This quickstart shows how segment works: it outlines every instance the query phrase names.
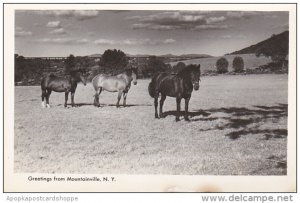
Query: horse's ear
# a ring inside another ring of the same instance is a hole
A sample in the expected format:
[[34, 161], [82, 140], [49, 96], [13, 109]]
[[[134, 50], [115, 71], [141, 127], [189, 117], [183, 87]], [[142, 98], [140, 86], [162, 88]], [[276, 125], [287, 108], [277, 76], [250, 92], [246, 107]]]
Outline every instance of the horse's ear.
[[199, 70], [201, 66], [199, 63], [197, 67]]

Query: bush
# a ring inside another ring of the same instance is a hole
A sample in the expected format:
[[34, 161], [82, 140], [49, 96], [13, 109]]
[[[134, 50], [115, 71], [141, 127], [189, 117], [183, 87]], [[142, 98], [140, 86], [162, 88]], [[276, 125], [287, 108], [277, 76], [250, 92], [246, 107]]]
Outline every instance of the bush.
[[229, 64], [226, 58], [222, 57], [223, 58], [218, 59], [216, 63], [217, 72], [220, 73], [224, 73], [228, 72], [228, 66]]
[[150, 56], [148, 61], [147, 61], [146, 65], [145, 69], [146, 68], [147, 75], [151, 76], [150, 77], [155, 73], [160, 72], [164, 72], [168, 70], [169, 66], [165, 64], [162, 60], [162, 59], [159, 58], [155, 56]]
[[233, 60], [232, 69], [233, 67], [234, 72], [242, 72], [244, 69], [244, 62], [242, 57], [238, 56], [236, 56]]

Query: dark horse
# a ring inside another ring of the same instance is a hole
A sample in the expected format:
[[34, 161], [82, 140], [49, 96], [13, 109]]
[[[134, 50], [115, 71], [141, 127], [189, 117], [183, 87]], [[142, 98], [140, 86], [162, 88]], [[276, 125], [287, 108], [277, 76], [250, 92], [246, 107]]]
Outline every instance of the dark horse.
[[[163, 106], [166, 96], [176, 97], [177, 106], [177, 110], [176, 121], [179, 121], [181, 101], [183, 97], [185, 100], [185, 112], [184, 119], [189, 122], [188, 113], [188, 109], [189, 101], [191, 97], [192, 90], [199, 90], [200, 70], [200, 65], [191, 64], [186, 67], [180, 71], [176, 74], [160, 73], [155, 74], [152, 79], [148, 87], [149, 95], [154, 98], [155, 112], [155, 118], [156, 118], [163, 117]], [[159, 117], [157, 112], [158, 100], [159, 94], [161, 94], [160, 106], [159, 113]]]
[[126, 98], [131, 85], [132, 80], [134, 85], [138, 84], [137, 83], [137, 69], [135, 68], [129, 68], [131, 69], [126, 69], [124, 73], [119, 74], [115, 76], [110, 76], [105, 74], [101, 74], [97, 75], [92, 79], [92, 83], [94, 87], [95, 91], [95, 94], [94, 105], [98, 107], [100, 106], [99, 99], [100, 95], [103, 90], [105, 90], [109, 92], [118, 92], [118, 96], [116, 105], [117, 109], [119, 107], [119, 103], [122, 95], [123, 93], [123, 105], [125, 108], [126, 104]]
[[46, 98], [46, 108], [50, 108], [49, 102], [49, 98], [52, 91], [57, 92], [65, 92], [65, 100], [64, 107], [67, 107], [67, 104], [69, 92], [71, 92], [71, 99], [72, 107], [74, 107], [74, 95], [77, 87], [77, 83], [81, 81], [85, 86], [86, 84], [86, 78], [84, 75], [83, 71], [79, 70], [74, 70], [76, 71], [71, 71], [69, 75], [67, 75], [64, 77], [60, 77], [56, 76], [52, 73], [51, 73], [43, 78], [41, 82], [42, 96], [42, 106], [45, 107], [44, 99]]

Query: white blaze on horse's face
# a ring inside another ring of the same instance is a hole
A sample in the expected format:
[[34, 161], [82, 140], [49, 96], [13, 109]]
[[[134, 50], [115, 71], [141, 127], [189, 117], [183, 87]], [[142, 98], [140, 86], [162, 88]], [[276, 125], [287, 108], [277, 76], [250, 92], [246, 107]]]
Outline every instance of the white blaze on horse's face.
[[199, 82], [200, 81], [198, 81], [194, 83], [193, 86], [195, 91], [199, 90], [199, 85], [200, 87]]
[[133, 72], [132, 71], [133, 84], [136, 85], [137, 83], [137, 75]]
[[200, 65], [197, 67], [199, 67], [199, 71], [192, 72], [191, 74], [191, 78], [194, 90], [196, 91], [199, 90], [199, 85], [200, 87], [199, 83], [200, 79]]

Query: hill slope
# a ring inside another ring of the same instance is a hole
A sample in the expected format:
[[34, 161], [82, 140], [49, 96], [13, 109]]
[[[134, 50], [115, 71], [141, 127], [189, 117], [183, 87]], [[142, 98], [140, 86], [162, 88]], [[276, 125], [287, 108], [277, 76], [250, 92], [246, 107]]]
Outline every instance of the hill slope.
[[288, 46], [289, 38], [289, 31], [285, 31], [281, 33], [280, 34], [274, 35], [271, 37], [254, 45], [252, 45], [241, 50], [230, 53], [231, 54], [246, 54], [255, 53], [255, 52], [263, 47], [270, 47], [275, 45], [279, 45], [280, 46], [283, 44]]

